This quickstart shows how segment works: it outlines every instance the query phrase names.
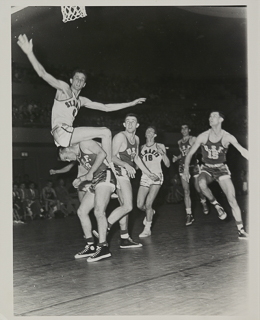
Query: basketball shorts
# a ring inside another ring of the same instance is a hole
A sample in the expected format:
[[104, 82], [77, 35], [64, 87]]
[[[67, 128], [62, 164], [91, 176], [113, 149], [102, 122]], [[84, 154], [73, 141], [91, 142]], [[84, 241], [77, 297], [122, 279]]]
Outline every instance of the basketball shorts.
[[154, 181], [147, 176], [147, 175], [143, 173], [141, 177], [140, 184], [140, 186], [147, 187], [149, 188], [151, 185], [162, 185], [164, 180], [163, 175], [162, 173], [158, 173], [158, 175], [156, 172], [156, 174], [159, 178], [159, 180], [158, 181]]
[[222, 180], [227, 178], [231, 178], [231, 174], [227, 165], [223, 163], [221, 164], [212, 165], [210, 164], [203, 164], [201, 167], [201, 173], [205, 173], [209, 175], [212, 179], [217, 181]]
[[[189, 172], [192, 178], [193, 177], [197, 177], [199, 175], [200, 171], [200, 166], [197, 164], [193, 165], [192, 164], [189, 168]], [[184, 171], [184, 164], [180, 164], [179, 167], [179, 174], [181, 177]]]
[[71, 142], [73, 131], [74, 133], [74, 129], [73, 127], [66, 124], [62, 124], [54, 127], [51, 132], [54, 138], [54, 141], [57, 147], [61, 146], [62, 147], [69, 147]]
[[96, 189], [100, 186], [102, 185], [106, 185], [111, 188], [111, 192], [114, 192], [116, 189], [116, 182], [117, 184], [116, 178], [114, 174], [111, 169], [107, 169], [100, 172], [96, 175], [95, 174], [91, 183], [88, 181], [84, 181], [79, 185], [78, 190], [81, 191], [88, 191], [92, 193], [95, 193]]

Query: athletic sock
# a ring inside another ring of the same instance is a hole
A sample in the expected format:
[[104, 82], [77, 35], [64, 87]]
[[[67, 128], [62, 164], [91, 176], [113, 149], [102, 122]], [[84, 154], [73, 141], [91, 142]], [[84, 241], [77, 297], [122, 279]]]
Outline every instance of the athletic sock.
[[243, 223], [242, 221], [238, 221], [240, 222], [236, 222], [237, 228], [240, 232], [242, 228], [243, 229], [244, 228]]
[[98, 243], [98, 246], [102, 247], [103, 246], [108, 246], [108, 244], [105, 240], [104, 242]]
[[120, 237], [123, 239], [128, 239], [129, 237], [128, 230], [120, 230]]
[[214, 200], [210, 202], [212, 203], [211, 204], [215, 206], [217, 205], [221, 205], [215, 200]]
[[152, 221], [148, 222], [147, 220], [146, 222], [145, 229], [146, 229], [150, 230], [151, 228]]
[[88, 237], [90, 238], [86, 238], [87, 245], [88, 244], [94, 244], [94, 238], [92, 237]]
[[188, 214], [192, 214], [191, 208], [186, 208], [186, 213]]

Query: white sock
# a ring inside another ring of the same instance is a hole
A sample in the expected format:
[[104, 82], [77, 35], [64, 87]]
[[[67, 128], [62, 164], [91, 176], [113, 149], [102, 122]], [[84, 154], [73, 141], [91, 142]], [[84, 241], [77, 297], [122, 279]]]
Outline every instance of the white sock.
[[120, 236], [122, 237], [120, 238], [124, 239], [128, 239], [129, 238], [129, 234], [127, 233]]
[[191, 209], [192, 208], [186, 208], [186, 213], [188, 214], [192, 214]]

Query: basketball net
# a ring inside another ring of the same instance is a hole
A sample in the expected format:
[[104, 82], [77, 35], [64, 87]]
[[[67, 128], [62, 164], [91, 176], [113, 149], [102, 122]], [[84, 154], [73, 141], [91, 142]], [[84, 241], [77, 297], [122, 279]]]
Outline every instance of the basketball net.
[[69, 21], [72, 21], [79, 18], [83, 18], [83, 17], [87, 16], [87, 14], [84, 6], [63, 6], [62, 5], [61, 10], [63, 16], [63, 20], [61, 20], [65, 23]]

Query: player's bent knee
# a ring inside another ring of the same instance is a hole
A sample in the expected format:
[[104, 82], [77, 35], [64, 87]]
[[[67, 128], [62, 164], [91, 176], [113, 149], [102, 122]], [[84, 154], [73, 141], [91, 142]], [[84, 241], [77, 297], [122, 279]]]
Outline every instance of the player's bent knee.
[[111, 130], [106, 127], [103, 127], [102, 130], [102, 135], [106, 138], [112, 138], [112, 134]]
[[84, 210], [83, 210], [79, 207], [77, 211], [77, 214], [79, 218], [82, 218], [84, 215]]
[[129, 204], [130, 205], [126, 205], [122, 206], [124, 207], [124, 210], [125, 214], [126, 214], [133, 210], [133, 206]]

